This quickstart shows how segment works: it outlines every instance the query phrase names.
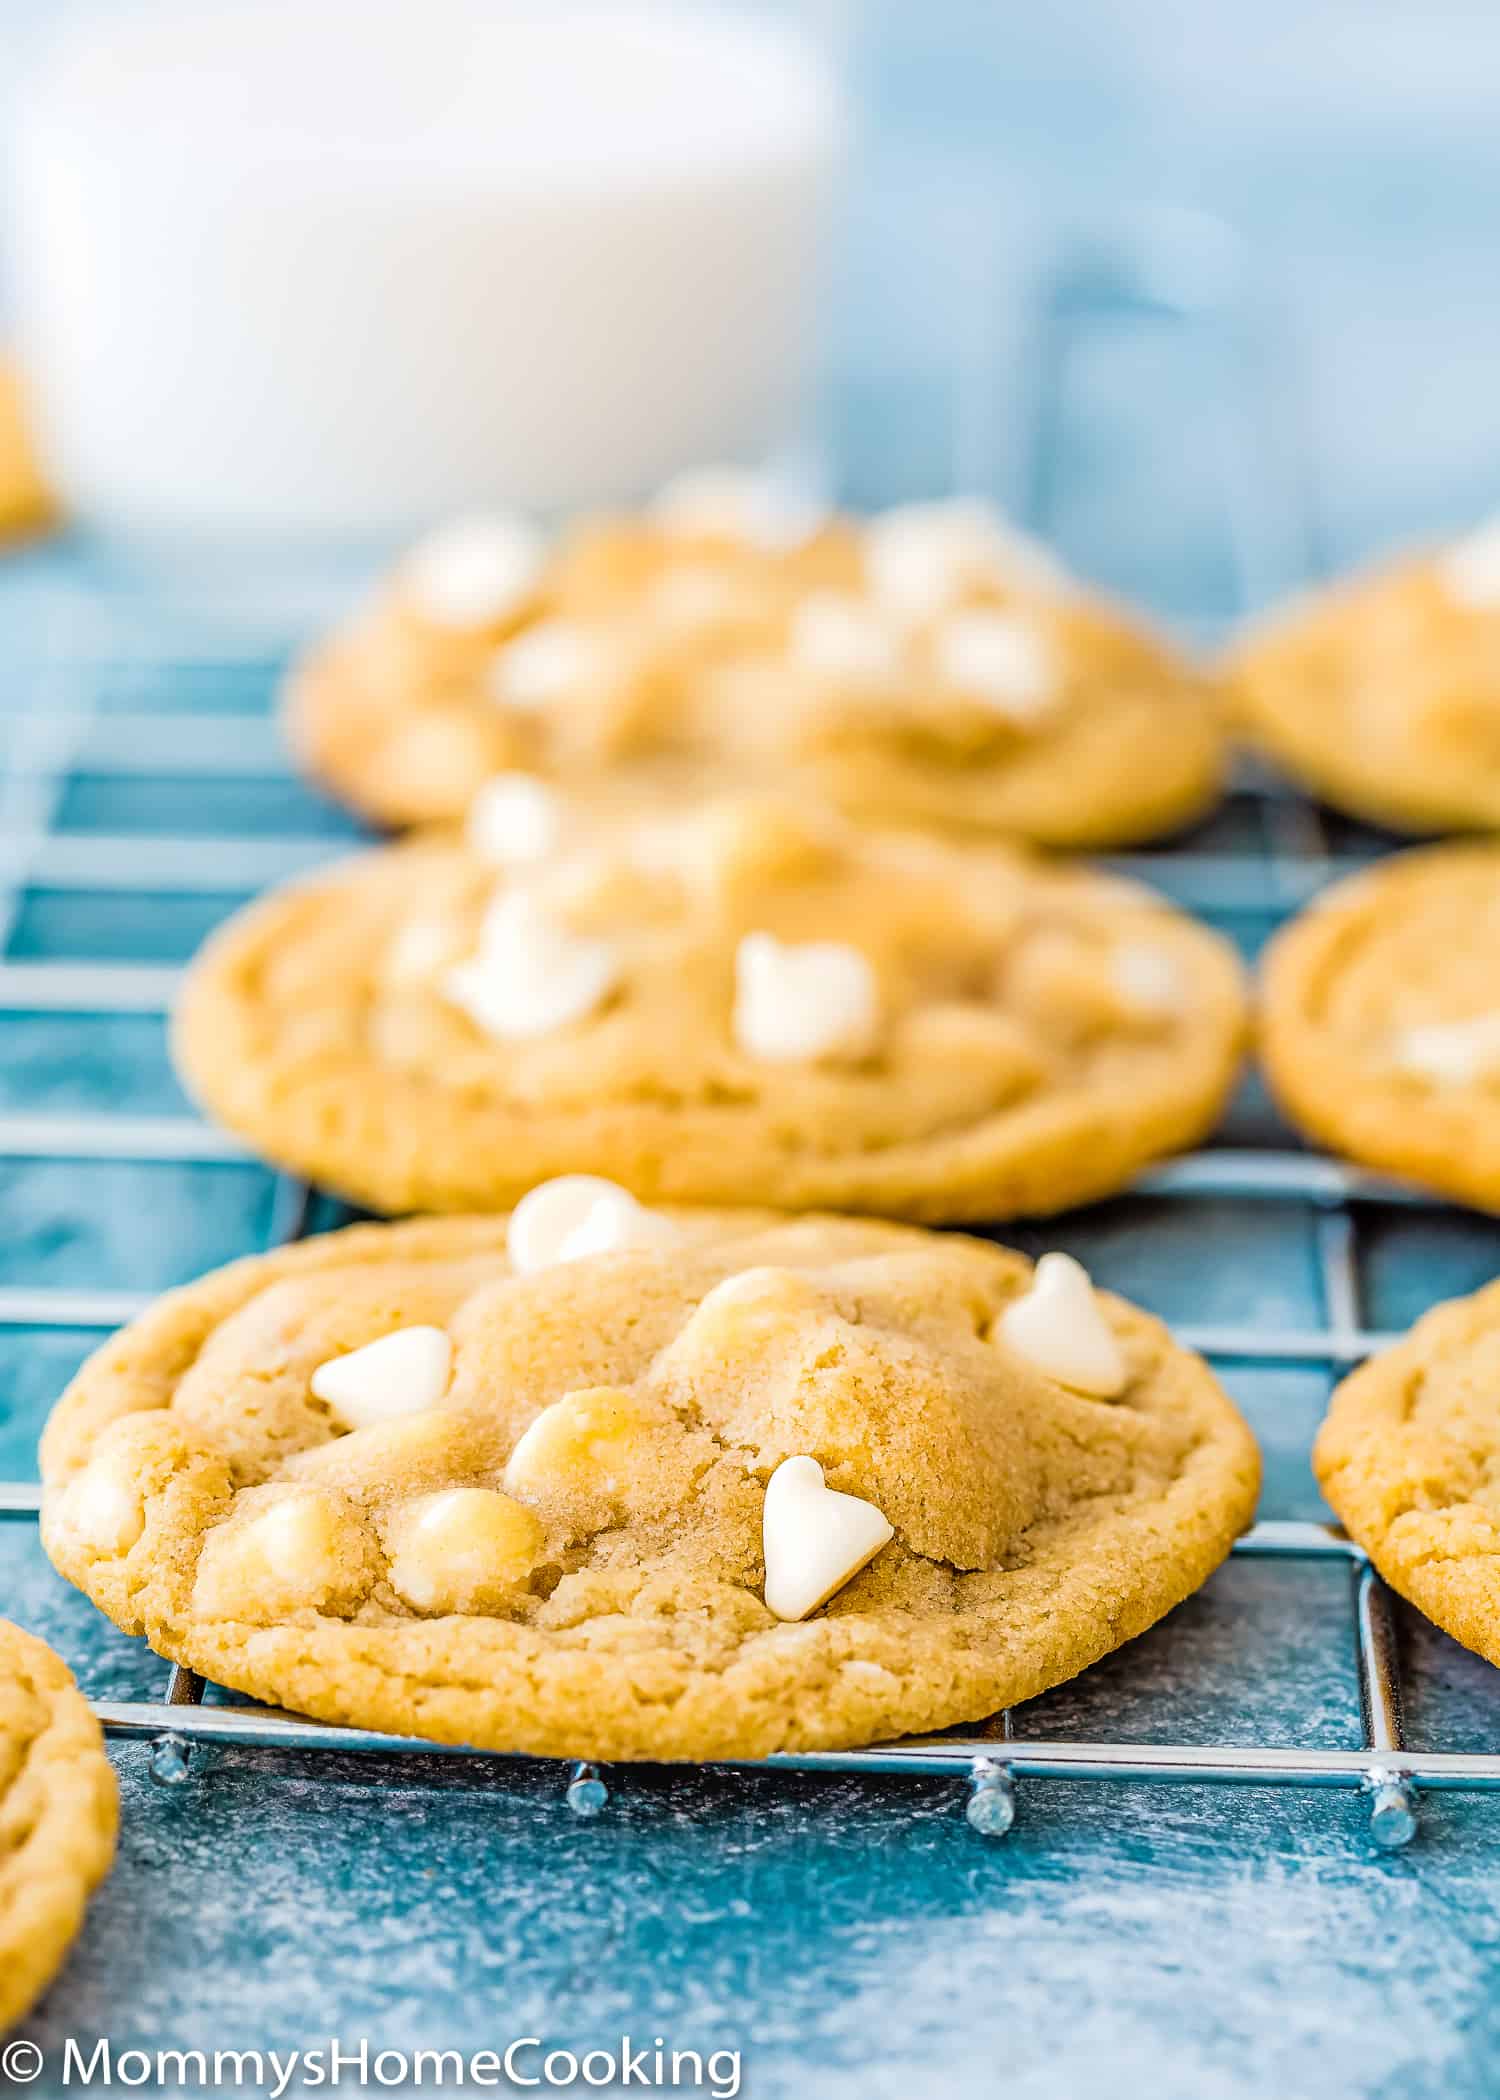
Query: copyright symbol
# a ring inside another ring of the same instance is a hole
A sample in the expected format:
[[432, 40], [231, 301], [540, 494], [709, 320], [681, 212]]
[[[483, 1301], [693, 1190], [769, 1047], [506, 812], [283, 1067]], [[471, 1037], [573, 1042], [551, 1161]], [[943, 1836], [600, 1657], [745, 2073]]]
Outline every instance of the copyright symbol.
[[19, 2085], [34, 2082], [41, 2074], [44, 2068], [43, 2052], [35, 2043], [25, 2040], [15, 2040], [0, 2050], [0, 2074], [8, 2081]]

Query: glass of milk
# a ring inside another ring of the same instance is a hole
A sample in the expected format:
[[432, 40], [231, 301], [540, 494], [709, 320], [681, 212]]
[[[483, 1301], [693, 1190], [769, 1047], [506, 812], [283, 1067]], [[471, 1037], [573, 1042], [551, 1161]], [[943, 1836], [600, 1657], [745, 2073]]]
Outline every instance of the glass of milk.
[[75, 20], [44, 57], [18, 111], [11, 260], [19, 338], [47, 464], [69, 507], [103, 528], [165, 536], [392, 535], [452, 512], [498, 503], [549, 512], [635, 498], [664, 477], [700, 461], [763, 460], [797, 433], [815, 356], [819, 268], [841, 154], [843, 114], [827, 54], [797, 18], [642, 0], [152, 0]]

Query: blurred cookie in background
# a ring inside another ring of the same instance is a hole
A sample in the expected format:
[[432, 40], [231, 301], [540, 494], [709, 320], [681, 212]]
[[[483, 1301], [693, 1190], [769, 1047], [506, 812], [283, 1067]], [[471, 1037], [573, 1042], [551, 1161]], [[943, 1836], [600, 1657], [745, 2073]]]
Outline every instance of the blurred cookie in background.
[[0, 541], [44, 530], [56, 520], [54, 502], [43, 479], [31, 439], [22, 386], [15, 367], [0, 356]]
[[1246, 633], [1226, 663], [1226, 683], [1237, 722], [1253, 742], [1304, 787], [1353, 817], [1405, 832], [1500, 829], [1500, 521], [1498, 517], [1448, 546], [1372, 570], [1301, 600]]
[[1386, 1581], [1454, 1639], [1500, 1665], [1500, 1524], [1492, 1491], [1498, 1444], [1494, 1396], [1500, 1361], [1500, 1283], [1439, 1306], [1423, 1317], [1403, 1340], [1355, 1370], [1336, 1390], [1314, 1446], [1314, 1471], [1330, 1504]]
[[1290, 1117], [1314, 1139], [1366, 1165], [1411, 1179], [1478, 1208], [1500, 1211], [1500, 843], [1457, 842], [1401, 853], [1332, 887], [1275, 938], [1264, 961], [1261, 1034], [1263, 1058], [1270, 1084]]
[[226, 923], [193, 963], [175, 1022], [175, 1052], [185, 1080], [207, 1107], [266, 1156], [382, 1211], [501, 1209], [549, 1175], [606, 1173], [644, 1200], [832, 1207], [943, 1221], [1051, 1211], [1116, 1191], [1153, 1158], [1194, 1142], [1213, 1126], [1237, 1075], [1246, 1024], [1239, 965], [1228, 944], [1140, 886], [1003, 848], [859, 828], [823, 809], [757, 796], [599, 816], [526, 775], [491, 783], [464, 843], [428, 838], [366, 854], [272, 893]]
[[1049, 553], [984, 506], [962, 502], [907, 506], [861, 521], [788, 507], [760, 477], [720, 470], [680, 479], [644, 515], [584, 522], [550, 542], [516, 517], [461, 519], [414, 548], [349, 625], [314, 650], [295, 671], [286, 700], [288, 733], [308, 772], [378, 823], [396, 827], [460, 817], [489, 775], [518, 768], [570, 783], [625, 769], [700, 767], [707, 783], [791, 783], [858, 817], [1079, 848], [1139, 841], [1182, 827], [1217, 799], [1225, 751], [1218, 710], [1205, 681], [1159, 637], [1072, 583]]

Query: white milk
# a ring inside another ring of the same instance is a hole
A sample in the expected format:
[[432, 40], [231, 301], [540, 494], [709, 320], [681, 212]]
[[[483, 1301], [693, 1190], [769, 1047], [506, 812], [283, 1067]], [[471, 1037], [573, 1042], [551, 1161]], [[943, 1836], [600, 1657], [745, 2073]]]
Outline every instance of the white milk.
[[71, 505], [100, 524], [139, 531], [384, 533], [493, 501], [546, 510], [632, 496], [691, 462], [763, 454], [795, 429], [812, 349], [817, 265], [841, 131], [834, 89], [810, 45], [773, 23], [630, 0], [602, 5], [490, 0], [170, 0], [116, 17], [95, 14], [54, 48], [22, 105], [13, 258], [21, 334], [49, 464]]

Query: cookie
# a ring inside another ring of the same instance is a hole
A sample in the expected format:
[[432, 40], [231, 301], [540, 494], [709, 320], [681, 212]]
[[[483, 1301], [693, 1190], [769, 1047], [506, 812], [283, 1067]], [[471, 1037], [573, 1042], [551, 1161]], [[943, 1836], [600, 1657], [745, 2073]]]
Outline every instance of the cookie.
[[1209, 1371], [1154, 1319], [1093, 1287], [1068, 1256], [1039, 1265], [983, 1241], [831, 1216], [644, 1211], [617, 1186], [572, 1178], [534, 1190], [510, 1219], [453, 1218], [354, 1228], [242, 1262], [170, 1295], [97, 1353], [61, 1401], [44, 1436], [44, 1543], [55, 1564], [122, 1627], [215, 1681], [315, 1717], [498, 1750], [605, 1759], [755, 1758], [973, 1721], [1068, 1677], [1144, 1629], [1206, 1579], [1250, 1516], [1259, 1481], [1255, 1443]]
[[55, 514], [52, 498], [43, 481], [32, 446], [19, 377], [11, 366], [0, 360], [0, 541], [41, 530], [53, 521]]
[[589, 819], [539, 782], [503, 780], [477, 814], [484, 847], [428, 838], [368, 854], [262, 898], [216, 933], [190, 970], [173, 1031], [178, 1070], [205, 1106], [265, 1156], [381, 1211], [503, 1209], [536, 1181], [571, 1170], [609, 1174], [646, 1199], [834, 1208], [950, 1221], [1054, 1210], [1120, 1189], [1149, 1159], [1198, 1139], [1213, 1123], [1238, 1071], [1244, 1019], [1238, 966], [1226, 944], [1138, 886], [984, 847], [866, 831], [776, 800], [731, 797], [690, 811]]
[[871, 519], [791, 520], [774, 512], [760, 483], [719, 475], [680, 485], [649, 515], [586, 524], [549, 546], [514, 519], [461, 520], [413, 551], [354, 622], [312, 653], [289, 681], [285, 721], [307, 770], [381, 825], [456, 820], [489, 775], [519, 768], [572, 784], [626, 769], [648, 781], [663, 768], [710, 788], [753, 780], [813, 793], [859, 817], [1083, 848], [1146, 839], [1183, 826], [1218, 796], [1224, 735], [1203, 679], [1141, 626], [1072, 588], [1043, 551], [977, 505], [916, 505]]
[[0, 2034], [21, 2019], [55, 1975], [81, 1926], [86, 1901], [112, 1864], [117, 1827], [117, 1796], [100, 1729], [63, 1663], [40, 1641], [0, 1619]]
[[1289, 1115], [1312, 1137], [1357, 1161], [1415, 1181], [1483, 1210], [1500, 1208], [1500, 844], [1456, 843], [1406, 852], [1332, 887], [1276, 937], [1266, 954], [1263, 975], [1262, 1053], [1271, 1086]]
[[1326, 1498], [1388, 1583], [1455, 1639], [1500, 1664], [1500, 1512], [1493, 1487], [1499, 1438], [1494, 1399], [1500, 1368], [1500, 1283], [1472, 1295], [1440, 1306], [1423, 1317], [1402, 1342], [1360, 1367], [1338, 1386], [1314, 1446], [1314, 1468]]
[[1389, 828], [1411, 832], [1500, 828], [1500, 525], [1493, 525], [1442, 550], [1386, 566], [1301, 602], [1243, 639], [1225, 670], [1233, 711], [1252, 741], [1303, 785], [1341, 811]]

